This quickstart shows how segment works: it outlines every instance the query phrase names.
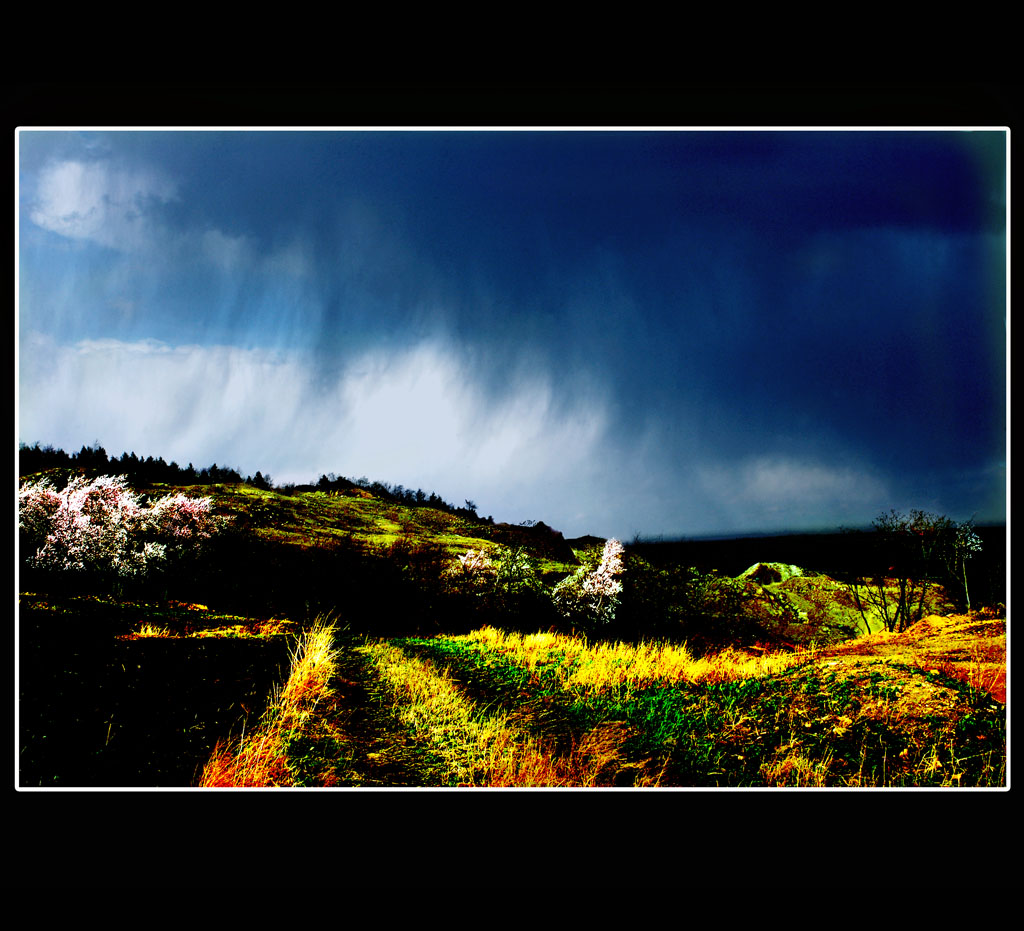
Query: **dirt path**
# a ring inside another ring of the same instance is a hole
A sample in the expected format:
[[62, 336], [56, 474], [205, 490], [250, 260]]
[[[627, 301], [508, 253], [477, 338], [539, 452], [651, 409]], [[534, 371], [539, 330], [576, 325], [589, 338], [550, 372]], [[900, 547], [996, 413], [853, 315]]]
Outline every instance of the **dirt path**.
[[403, 730], [391, 716], [388, 703], [379, 697], [373, 685], [376, 677], [367, 666], [365, 656], [355, 650], [360, 641], [340, 642], [339, 673], [332, 681], [335, 711], [332, 722], [347, 752], [351, 754], [346, 783], [376, 788], [423, 786], [424, 770], [430, 768], [430, 760], [425, 758], [420, 742]]

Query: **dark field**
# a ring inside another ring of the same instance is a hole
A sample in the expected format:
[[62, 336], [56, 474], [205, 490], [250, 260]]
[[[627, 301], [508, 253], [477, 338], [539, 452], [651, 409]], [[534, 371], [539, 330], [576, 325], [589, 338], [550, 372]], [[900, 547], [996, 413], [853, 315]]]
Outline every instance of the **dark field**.
[[77, 617], [26, 606], [23, 599], [20, 623], [19, 713], [20, 785], [25, 787], [80, 788], [182, 787], [192, 785], [217, 740], [239, 732], [247, 720], [258, 721], [271, 689], [289, 665], [285, 639], [149, 638], [134, 640], [117, 639], [119, 621], [87, 610]]

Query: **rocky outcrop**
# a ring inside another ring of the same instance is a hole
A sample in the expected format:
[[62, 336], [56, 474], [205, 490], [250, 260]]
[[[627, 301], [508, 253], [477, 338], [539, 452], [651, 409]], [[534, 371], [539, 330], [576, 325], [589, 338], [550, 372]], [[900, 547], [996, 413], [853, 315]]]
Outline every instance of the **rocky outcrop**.
[[803, 571], [799, 566], [773, 562], [759, 562], [744, 571], [738, 578], [755, 581], [763, 585], [785, 581], [790, 578], [804, 575]]

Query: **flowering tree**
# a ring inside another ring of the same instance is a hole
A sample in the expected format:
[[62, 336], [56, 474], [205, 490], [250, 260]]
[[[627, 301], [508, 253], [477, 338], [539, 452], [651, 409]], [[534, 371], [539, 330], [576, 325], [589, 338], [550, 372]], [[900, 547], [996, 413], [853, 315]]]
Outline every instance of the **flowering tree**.
[[605, 625], [614, 620], [623, 588], [622, 579], [625, 570], [624, 561], [625, 551], [623, 545], [617, 539], [610, 539], [605, 542], [600, 561], [595, 568], [585, 563], [572, 575], [558, 583], [552, 593], [554, 603], [562, 616], [584, 627]]
[[949, 577], [963, 586], [964, 602], [969, 612], [971, 608], [966, 569], [967, 561], [982, 551], [982, 542], [973, 525], [973, 520], [954, 524], [949, 529], [947, 543], [943, 554], [943, 558]]
[[537, 573], [535, 561], [524, 547], [496, 546], [488, 552], [471, 549], [460, 555], [445, 575], [450, 584], [448, 594], [454, 595], [459, 608], [473, 615], [487, 615], [488, 623], [508, 625], [526, 624], [544, 626], [551, 620], [551, 601]]
[[490, 592], [506, 598], [517, 596], [529, 591], [537, 591], [541, 587], [532, 561], [524, 548], [498, 547], [493, 558], [485, 551], [471, 549], [457, 557], [457, 565], [453, 566], [448, 575], [455, 578], [464, 588], [475, 589], [482, 593]]
[[444, 572], [444, 578], [453, 585], [456, 591], [478, 595], [482, 595], [492, 587], [496, 568], [489, 555], [483, 550], [470, 549], [457, 557], [457, 561]]
[[59, 491], [45, 478], [27, 481], [19, 488], [19, 526], [21, 546], [29, 566], [79, 575], [121, 578], [141, 577], [216, 533], [223, 522], [213, 514], [211, 498], [190, 498], [180, 494], [168, 495], [146, 507], [128, 486], [126, 476], [100, 476], [92, 480], [80, 475]]
[[460, 565], [462, 573], [469, 576], [473, 576], [494, 573], [494, 568], [493, 563], [485, 551], [479, 550], [469, 549], [466, 553], [459, 556], [458, 561]]

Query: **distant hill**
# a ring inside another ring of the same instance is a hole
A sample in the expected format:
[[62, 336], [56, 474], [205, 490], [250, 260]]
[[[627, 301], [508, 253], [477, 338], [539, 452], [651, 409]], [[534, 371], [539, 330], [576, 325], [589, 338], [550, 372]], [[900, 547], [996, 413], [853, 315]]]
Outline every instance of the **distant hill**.
[[[872, 536], [867, 532], [834, 532], [742, 537], [738, 538], [640, 542], [631, 543], [628, 548], [655, 565], [685, 565], [736, 577], [758, 562], [791, 564], [839, 579], [858, 572], [867, 573], [871, 570]], [[1005, 602], [1006, 574], [1006, 525], [989, 525], [975, 528], [983, 543], [982, 551], [969, 563], [972, 591], [982, 600], [992, 603]]]

